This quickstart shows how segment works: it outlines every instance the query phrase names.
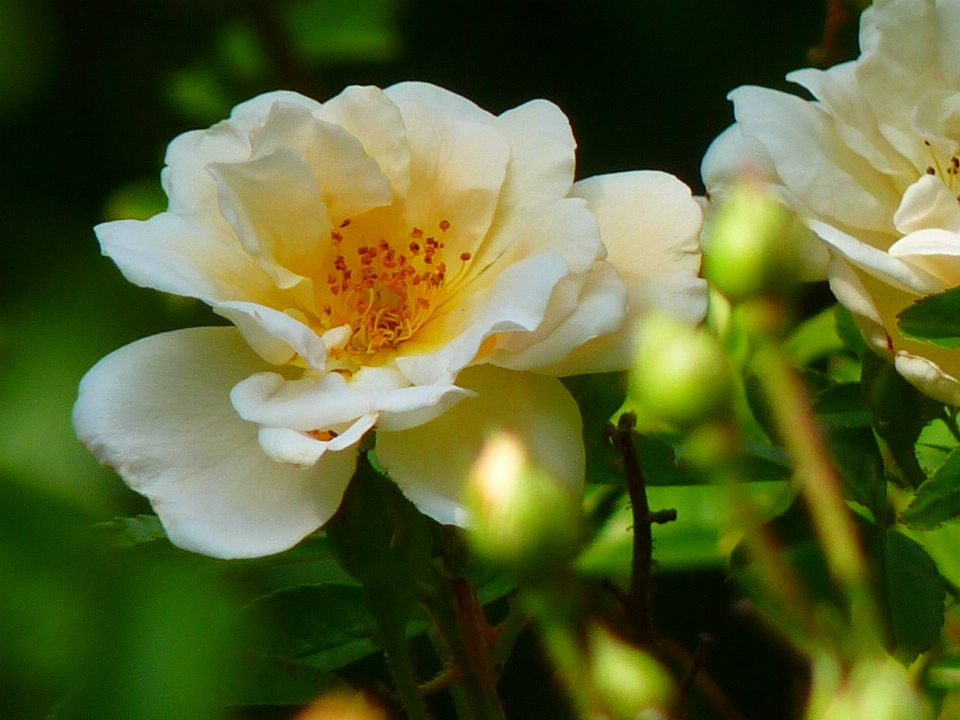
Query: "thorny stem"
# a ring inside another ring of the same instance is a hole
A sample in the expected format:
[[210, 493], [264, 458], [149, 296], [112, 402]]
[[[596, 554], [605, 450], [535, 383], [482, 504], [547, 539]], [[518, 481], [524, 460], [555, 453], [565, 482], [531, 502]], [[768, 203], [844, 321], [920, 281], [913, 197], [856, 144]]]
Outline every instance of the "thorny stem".
[[[424, 702], [414, 671], [404, 624], [393, 622], [389, 614], [381, 614], [378, 622], [384, 655], [400, 701], [406, 713], [408, 720], [432, 720]], [[386, 598], [368, 590], [368, 605], [374, 606]]]
[[661, 523], [676, 519], [676, 511], [666, 510], [651, 514], [639, 458], [633, 438], [636, 416], [632, 413], [625, 413], [620, 416], [617, 426], [607, 425], [607, 432], [612, 442], [623, 457], [627, 489], [630, 498], [633, 521], [633, 544], [631, 577], [626, 599], [627, 608], [631, 618], [632, 639], [641, 646], [651, 646], [654, 641], [654, 627], [651, 597], [652, 539], [651, 526], [653, 522]]
[[489, 631], [483, 611], [468, 580], [464, 578], [448, 581], [438, 577], [430, 594], [425, 601], [458, 670], [466, 698], [466, 706], [460, 709], [476, 720], [505, 720], [496, 689], [497, 676], [488, 637]]
[[771, 344], [759, 347], [754, 356], [754, 367], [768, 401], [776, 426], [790, 456], [801, 491], [810, 513], [831, 573], [845, 591], [853, 609], [861, 608], [874, 628], [877, 616], [869, 590], [866, 562], [859, 538], [844, 501], [840, 479], [830, 460], [814, 414], [801, 381], [779, 349]]

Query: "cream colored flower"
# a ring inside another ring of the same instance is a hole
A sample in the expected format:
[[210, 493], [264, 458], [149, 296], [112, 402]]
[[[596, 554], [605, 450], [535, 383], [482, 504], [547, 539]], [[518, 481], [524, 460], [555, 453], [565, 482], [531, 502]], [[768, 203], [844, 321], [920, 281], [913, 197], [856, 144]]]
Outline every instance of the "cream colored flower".
[[496, 117], [453, 93], [422, 83], [405, 83], [386, 89], [352, 87], [323, 105], [288, 91], [266, 94], [236, 107], [227, 121], [174, 139], [168, 150], [162, 178], [170, 209], [150, 220], [110, 222], [96, 228], [103, 249], [136, 284], [201, 299], [234, 326], [197, 328], [145, 338], [104, 358], [83, 380], [73, 418], [80, 440], [150, 500], [175, 544], [219, 557], [257, 556], [287, 549], [328, 520], [337, 507], [356, 462], [356, 442], [375, 427], [377, 460], [419, 508], [442, 522], [464, 523], [459, 491], [485, 436], [496, 427], [521, 436], [533, 457], [578, 493], [583, 482], [584, 458], [577, 405], [554, 375], [627, 367], [630, 355], [629, 323], [651, 307], [666, 307], [695, 323], [704, 313], [704, 287], [697, 277], [700, 212], [685, 185], [663, 173], [626, 173], [573, 183], [575, 143], [566, 117], [551, 103], [536, 100]]
[[734, 174], [749, 167], [767, 177], [786, 203], [798, 211], [822, 243], [810, 244], [807, 276], [827, 275], [836, 298], [856, 315], [872, 349], [893, 361], [900, 373], [924, 392], [947, 403], [960, 404], [960, 353], [905, 339], [898, 332], [896, 315], [919, 298], [960, 285], [960, 60], [960, 3], [949, 0], [876, 0], [861, 18], [861, 57], [825, 71], [807, 69], [788, 74], [788, 79], [807, 88], [817, 102], [758, 87], [741, 87], [731, 93], [738, 122], [715, 141], [703, 161], [703, 177], [711, 196], [720, 196]]

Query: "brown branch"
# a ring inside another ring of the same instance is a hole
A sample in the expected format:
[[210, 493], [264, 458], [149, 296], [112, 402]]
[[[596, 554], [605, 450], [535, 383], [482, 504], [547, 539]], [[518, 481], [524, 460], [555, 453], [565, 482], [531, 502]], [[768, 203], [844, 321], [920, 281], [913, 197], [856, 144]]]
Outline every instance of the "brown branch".
[[634, 413], [624, 413], [620, 417], [616, 426], [609, 424], [606, 429], [608, 436], [623, 458], [624, 470], [633, 518], [633, 541], [632, 564], [630, 582], [625, 601], [628, 613], [632, 640], [642, 646], [651, 647], [655, 639], [651, 595], [652, 551], [651, 524], [667, 522], [676, 518], [676, 511], [666, 510], [650, 513], [645, 484], [633, 436], [636, 420]]

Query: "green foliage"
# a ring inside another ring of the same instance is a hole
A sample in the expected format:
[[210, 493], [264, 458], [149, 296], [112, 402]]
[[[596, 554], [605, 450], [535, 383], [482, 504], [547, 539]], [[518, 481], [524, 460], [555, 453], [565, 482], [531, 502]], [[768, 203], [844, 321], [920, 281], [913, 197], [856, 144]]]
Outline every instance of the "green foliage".
[[926, 397], [899, 375], [891, 365], [870, 352], [864, 357], [862, 383], [866, 407], [875, 415], [874, 427], [877, 433], [886, 443], [906, 481], [916, 488], [926, 477], [917, 460], [915, 446], [924, 427], [934, 419], [944, 415], [943, 404]]
[[622, 474], [617, 470], [620, 457], [610, 444], [606, 428], [613, 416], [623, 404], [626, 392], [626, 373], [610, 373], [601, 375], [580, 375], [561, 378], [564, 385], [577, 402], [583, 421], [583, 436], [587, 462], [586, 482], [591, 483], [609, 483], [622, 484]]
[[960, 288], [955, 288], [941, 293], [923, 298], [901, 312], [898, 317], [900, 331], [905, 337], [931, 343], [940, 347], [958, 349], [960, 344]]
[[944, 586], [935, 563], [921, 545], [894, 529], [890, 529], [884, 535], [883, 566], [883, 586], [890, 622], [894, 650], [897, 657], [905, 663], [910, 663], [921, 653], [931, 649], [938, 640], [944, 616]]
[[11, 592], [0, 593], [0, 623], [4, 628], [4, 651], [0, 655], [0, 717], [44, 717], [48, 709], [56, 705], [55, 717], [66, 720], [111, 717], [148, 720], [173, 717], [203, 720], [220, 717], [236, 678], [237, 666], [231, 649], [246, 631], [229, 621], [240, 605], [232, 590], [201, 561], [185, 553], [163, 557], [133, 557], [102, 542], [102, 537], [85, 532], [86, 517], [80, 512], [10, 476], [0, 477], [0, 573]]
[[360, 452], [357, 469], [344, 495], [339, 509], [326, 526], [326, 532], [340, 563], [349, 574], [364, 585], [387, 585], [412, 583], [427, 567], [433, 552], [433, 523], [420, 513], [403, 495], [399, 488], [376, 470], [367, 459], [366, 453]]
[[947, 522], [955, 522], [960, 519], [960, 450], [955, 450], [949, 455], [944, 463], [929, 480], [920, 485], [914, 498], [900, 516], [900, 521], [909, 527], [920, 530], [928, 530], [936, 528]]
[[840, 317], [837, 306], [831, 306], [801, 323], [784, 343], [784, 350], [794, 364], [801, 367], [809, 365], [815, 361], [842, 350], [846, 346], [840, 332]]
[[[266, 658], [297, 662], [320, 671], [331, 671], [339, 669], [376, 651], [377, 647], [373, 640], [377, 633], [377, 624], [367, 607], [365, 593], [361, 585], [328, 583], [320, 585], [304, 585], [283, 589], [259, 599], [250, 605], [246, 611], [256, 617], [266, 618], [264, 633], [253, 642], [248, 652]], [[426, 630], [426, 623], [422, 618], [416, 623], [411, 623], [412, 635]]]
[[395, 0], [294, 0], [285, 4], [282, 16], [283, 24], [297, 53], [310, 63], [327, 64], [335, 62], [380, 61], [396, 58], [401, 48], [401, 41], [395, 23]]

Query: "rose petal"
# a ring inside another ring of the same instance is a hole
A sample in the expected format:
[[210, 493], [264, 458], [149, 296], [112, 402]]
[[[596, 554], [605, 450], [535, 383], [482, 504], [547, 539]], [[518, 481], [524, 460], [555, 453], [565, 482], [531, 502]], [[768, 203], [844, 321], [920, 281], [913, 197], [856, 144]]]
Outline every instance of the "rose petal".
[[271, 110], [263, 126], [253, 137], [254, 152], [259, 156], [292, 149], [305, 159], [312, 169], [320, 188], [320, 195], [331, 219], [338, 225], [343, 219], [391, 203], [392, 192], [389, 180], [381, 171], [376, 161], [366, 153], [360, 141], [343, 128], [335, 124], [319, 120], [305, 108], [277, 103]]
[[465, 525], [468, 519], [462, 504], [461, 493], [471, 466], [486, 439], [498, 429], [518, 435], [527, 446], [531, 459], [576, 493], [582, 492], [585, 468], [585, 458], [581, 434], [582, 424], [576, 402], [557, 379], [530, 373], [520, 373], [486, 365], [466, 369], [459, 378], [463, 386], [477, 393], [476, 397], [465, 399], [438, 419], [410, 430], [378, 433], [375, 453], [378, 462], [418, 508], [440, 522]]
[[320, 196], [320, 187], [310, 165], [304, 157], [290, 150], [279, 150], [243, 163], [212, 163], [207, 167], [216, 179], [220, 190], [219, 204], [224, 216], [236, 232], [243, 246], [275, 280], [280, 288], [286, 289], [317, 272], [326, 244], [321, 245], [321, 239], [328, 239], [332, 224]]
[[[615, 268], [605, 261], [599, 261], [592, 269], [571, 313], [538, 342], [516, 349], [508, 344], [510, 339], [525, 340], [526, 334], [519, 333], [498, 337], [498, 349], [486, 360], [492, 364], [515, 370], [535, 369], [539, 372], [556, 376], [622, 370], [630, 366], [634, 348], [631, 332], [617, 332], [624, 328], [628, 299], [627, 289]], [[531, 333], [529, 337], [538, 337], [538, 333]]]
[[464, 397], [467, 392], [451, 383], [440, 383], [422, 386], [411, 386], [397, 370], [386, 367], [363, 367], [348, 380], [338, 373], [329, 373], [318, 376], [309, 373], [299, 380], [287, 380], [277, 373], [260, 373], [251, 376], [236, 385], [231, 392], [231, 401], [242, 418], [264, 426], [285, 428], [305, 432], [311, 430], [325, 430], [373, 413], [382, 413], [388, 425], [390, 415], [397, 414], [396, 423], [401, 424], [404, 413], [427, 410], [436, 406], [449, 407], [452, 397]]
[[338, 426], [339, 434], [331, 433], [331, 440], [320, 440], [307, 434], [285, 428], [261, 427], [258, 434], [258, 439], [261, 447], [270, 458], [277, 462], [308, 468], [316, 464], [325, 453], [343, 450], [359, 442], [363, 435], [373, 427], [377, 420], [377, 414], [371, 414], [362, 417], [354, 422], [343, 427]]
[[937, 228], [956, 232], [960, 231], [960, 205], [955, 197], [938, 177], [925, 174], [907, 189], [894, 216], [894, 223], [899, 232], [906, 234], [924, 229]]
[[510, 157], [510, 146], [503, 134], [492, 125], [451, 119], [419, 101], [403, 100], [398, 103], [405, 126], [411, 155], [410, 174], [410, 188], [406, 196], [405, 215], [410, 226], [418, 228], [427, 236], [435, 236], [446, 245], [448, 257], [457, 257], [464, 252], [474, 253], [489, 229], [496, 207]]
[[122, 220], [99, 224], [95, 230], [103, 252], [115, 262], [129, 281], [141, 286], [211, 302], [234, 300], [246, 300], [268, 304], [281, 302], [279, 293], [269, 275], [243, 250], [235, 239], [231, 243], [205, 233], [176, 214], [162, 212], [146, 221]]
[[269, 362], [277, 365], [289, 363], [297, 354], [310, 367], [320, 371], [325, 370], [327, 347], [313, 329], [287, 314], [258, 304], [241, 302], [229, 302], [214, 305], [214, 311], [234, 323], [255, 352]]
[[944, 290], [943, 282], [924, 270], [902, 261], [881, 250], [876, 249], [823, 222], [815, 220], [807, 220], [808, 226], [837, 252], [853, 264], [880, 280], [902, 291], [918, 294], [930, 294]]
[[925, 394], [937, 400], [953, 405], [960, 405], [960, 382], [954, 377], [944, 372], [934, 363], [927, 359], [904, 351], [896, 352], [894, 360], [896, 370], [912, 384]]
[[420, 103], [429, 107], [450, 119], [467, 121], [473, 123], [493, 124], [495, 116], [464, 97], [438, 86], [428, 83], [413, 81], [408, 81], [395, 84], [385, 89], [384, 94], [393, 102], [399, 104], [409, 101]]
[[575, 184], [572, 193], [587, 200], [588, 207], [597, 217], [603, 241], [608, 251], [607, 260], [616, 267], [629, 291], [629, 325], [635, 324], [642, 315], [654, 309], [669, 312], [691, 323], [699, 323], [706, 311], [706, 283], [698, 277], [701, 259], [699, 243], [702, 214], [688, 187], [672, 175], [653, 171], [639, 171], [593, 177]]
[[954, 287], [960, 284], [960, 233], [937, 229], [926, 229], [917, 231], [898, 240], [889, 250], [889, 254], [929, 273], [937, 278], [947, 287]]
[[233, 328], [196, 328], [153, 336], [127, 346], [102, 359], [83, 379], [73, 417], [77, 434], [100, 461], [115, 468], [130, 486], [150, 499], [173, 543], [190, 550], [222, 558], [254, 557], [286, 550], [326, 521], [336, 509], [356, 462], [352, 451], [329, 452], [309, 471], [273, 463], [260, 449], [256, 425], [240, 420], [229, 401], [230, 388], [239, 380], [266, 367]]
[[404, 198], [409, 190], [410, 152], [406, 139], [406, 132], [399, 109], [380, 88], [350, 86], [339, 95], [325, 103], [317, 114], [320, 119], [341, 126], [360, 141], [366, 153], [376, 161], [381, 171], [389, 180], [395, 197]]
[[730, 93], [742, 133], [761, 142], [777, 169], [777, 173], [789, 190], [815, 212], [852, 226], [883, 232], [894, 232], [890, 216], [883, 209], [896, 206], [899, 197], [892, 183], [844, 143], [824, 110], [795, 96], [759, 87], [744, 86]]

